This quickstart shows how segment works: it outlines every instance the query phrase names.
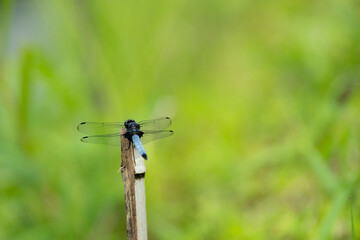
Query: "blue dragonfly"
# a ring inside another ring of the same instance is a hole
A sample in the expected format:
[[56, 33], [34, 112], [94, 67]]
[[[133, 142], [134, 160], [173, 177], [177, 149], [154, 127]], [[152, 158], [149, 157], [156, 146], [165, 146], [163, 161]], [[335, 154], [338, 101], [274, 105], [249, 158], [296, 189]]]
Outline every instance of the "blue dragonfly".
[[135, 147], [146, 161], [147, 159], [147, 155], [145, 150], [142, 144], [150, 142], [154, 140], [170, 136], [174, 133], [172, 130], [166, 130], [171, 124], [171, 119], [168, 117], [164, 117], [155, 119], [136, 122], [134, 120], [130, 119], [123, 122], [81, 122], [77, 128], [80, 132], [91, 135], [81, 138], [81, 141], [87, 143], [93, 143], [113, 145], [117, 146], [121, 145], [121, 136], [120, 129], [125, 128], [126, 132], [123, 135], [133, 143]]

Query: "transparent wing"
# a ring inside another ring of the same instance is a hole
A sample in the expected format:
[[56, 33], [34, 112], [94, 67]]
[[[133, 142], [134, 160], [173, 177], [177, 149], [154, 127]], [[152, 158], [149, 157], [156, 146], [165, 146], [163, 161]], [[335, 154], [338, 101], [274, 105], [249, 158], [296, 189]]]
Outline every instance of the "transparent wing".
[[162, 130], [167, 128], [170, 126], [172, 122], [170, 118], [168, 117], [165, 117], [156, 119], [140, 121], [137, 123], [140, 125], [140, 129], [143, 130]]
[[120, 146], [121, 144], [121, 137], [120, 133], [114, 133], [116, 134], [98, 135], [90, 136], [86, 136], [81, 139], [82, 142], [89, 143], [105, 144], [110, 145]]
[[77, 127], [77, 128], [80, 132], [92, 135], [106, 134], [119, 133], [121, 128], [125, 127], [124, 126], [124, 124], [120, 122], [110, 122], [106, 123], [98, 122], [81, 122]]
[[173, 135], [175, 133], [171, 130], [162, 130], [158, 131], [150, 130], [143, 130], [144, 134], [141, 138], [142, 143], [145, 144], [154, 140], [159, 139]]

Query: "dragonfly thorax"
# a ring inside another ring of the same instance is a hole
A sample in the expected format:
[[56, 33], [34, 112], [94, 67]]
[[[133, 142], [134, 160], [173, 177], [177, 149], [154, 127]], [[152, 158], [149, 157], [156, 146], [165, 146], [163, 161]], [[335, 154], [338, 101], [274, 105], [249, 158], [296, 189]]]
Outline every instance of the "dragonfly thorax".
[[136, 134], [137, 135], [140, 137], [142, 137], [143, 133], [144, 132], [140, 131], [140, 125], [135, 122], [134, 120], [130, 119], [125, 121], [124, 125], [126, 129], [125, 137], [129, 139], [130, 141], [132, 138], [132, 136]]

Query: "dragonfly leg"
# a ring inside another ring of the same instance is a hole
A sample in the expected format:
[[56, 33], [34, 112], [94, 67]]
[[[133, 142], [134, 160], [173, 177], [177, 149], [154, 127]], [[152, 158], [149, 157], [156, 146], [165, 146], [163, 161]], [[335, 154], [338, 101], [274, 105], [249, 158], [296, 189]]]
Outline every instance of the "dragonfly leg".
[[125, 150], [129, 150], [131, 146], [131, 141], [129, 141], [128, 148]]

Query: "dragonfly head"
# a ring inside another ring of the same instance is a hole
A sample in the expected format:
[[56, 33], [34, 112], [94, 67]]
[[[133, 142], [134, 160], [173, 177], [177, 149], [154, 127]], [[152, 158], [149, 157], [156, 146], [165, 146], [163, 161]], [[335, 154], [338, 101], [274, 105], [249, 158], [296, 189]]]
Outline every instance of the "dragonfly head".
[[125, 128], [128, 129], [134, 129], [134, 127], [137, 131], [140, 127], [135, 121], [136, 120], [128, 119], [130, 120], [126, 120], [124, 124]]
[[124, 123], [125, 128], [126, 127], [131, 126], [134, 122], [135, 124], [135, 120], [129, 119], [130, 120], [126, 120]]

